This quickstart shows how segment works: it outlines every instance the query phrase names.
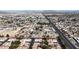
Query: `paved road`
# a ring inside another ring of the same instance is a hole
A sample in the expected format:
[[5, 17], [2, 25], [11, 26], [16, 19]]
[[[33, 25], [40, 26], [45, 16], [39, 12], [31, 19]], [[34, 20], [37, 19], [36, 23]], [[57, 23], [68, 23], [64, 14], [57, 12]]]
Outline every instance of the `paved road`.
[[48, 17], [44, 15], [47, 20], [48, 20], [50, 24], [56, 31], [62, 39], [61, 40], [64, 45], [69, 49], [78, 49], [75, 47], [76, 46], [72, 44], [68, 39], [69, 38], [66, 38], [64, 34], [54, 25]]
[[31, 38], [31, 43], [30, 41], [29, 49], [32, 49], [33, 43], [34, 45], [35, 39], [33, 38]]
[[8, 38], [0, 44], [0, 46], [1, 46], [10, 39]]

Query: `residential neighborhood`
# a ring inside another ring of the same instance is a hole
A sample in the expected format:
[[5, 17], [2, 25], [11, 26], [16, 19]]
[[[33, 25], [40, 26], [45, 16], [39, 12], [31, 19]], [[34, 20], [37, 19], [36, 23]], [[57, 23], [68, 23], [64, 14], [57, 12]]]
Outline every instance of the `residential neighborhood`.
[[68, 13], [62, 12], [64, 13], [58, 12], [52, 12], [48, 11], [36, 12], [32, 11], [34, 12], [31, 11], [27, 12], [23, 11], [25, 12], [20, 13], [22, 12], [14, 13], [13, 12], [11, 13], [9, 12], [5, 14], [4, 12], [4, 14], [0, 13], [0, 48], [3, 49], [68, 49], [77, 48], [78, 50], [79, 46], [79, 14]]

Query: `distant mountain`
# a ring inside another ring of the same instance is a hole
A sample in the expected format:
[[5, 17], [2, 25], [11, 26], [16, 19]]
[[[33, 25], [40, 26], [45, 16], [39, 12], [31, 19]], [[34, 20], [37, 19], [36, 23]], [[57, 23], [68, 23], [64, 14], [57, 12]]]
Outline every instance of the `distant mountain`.
[[5, 11], [0, 11], [0, 14], [7, 14], [7, 12]]
[[0, 12], [4, 14], [5, 13], [40, 13], [42, 11], [40, 10], [1, 10]]
[[50, 13], [57, 14], [55, 13], [64, 14], [79, 14], [79, 10], [0, 10], [0, 14], [4, 14], [13, 13]]
[[56, 13], [61, 14], [79, 14], [79, 10], [44, 10], [43, 13], [49, 13], [58, 14]]

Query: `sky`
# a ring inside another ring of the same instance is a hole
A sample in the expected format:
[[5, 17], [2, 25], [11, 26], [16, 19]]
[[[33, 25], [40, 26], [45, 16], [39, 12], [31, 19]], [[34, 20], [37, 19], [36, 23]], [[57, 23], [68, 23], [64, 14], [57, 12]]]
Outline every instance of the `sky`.
[[0, 10], [79, 10], [79, 0], [0, 0]]

